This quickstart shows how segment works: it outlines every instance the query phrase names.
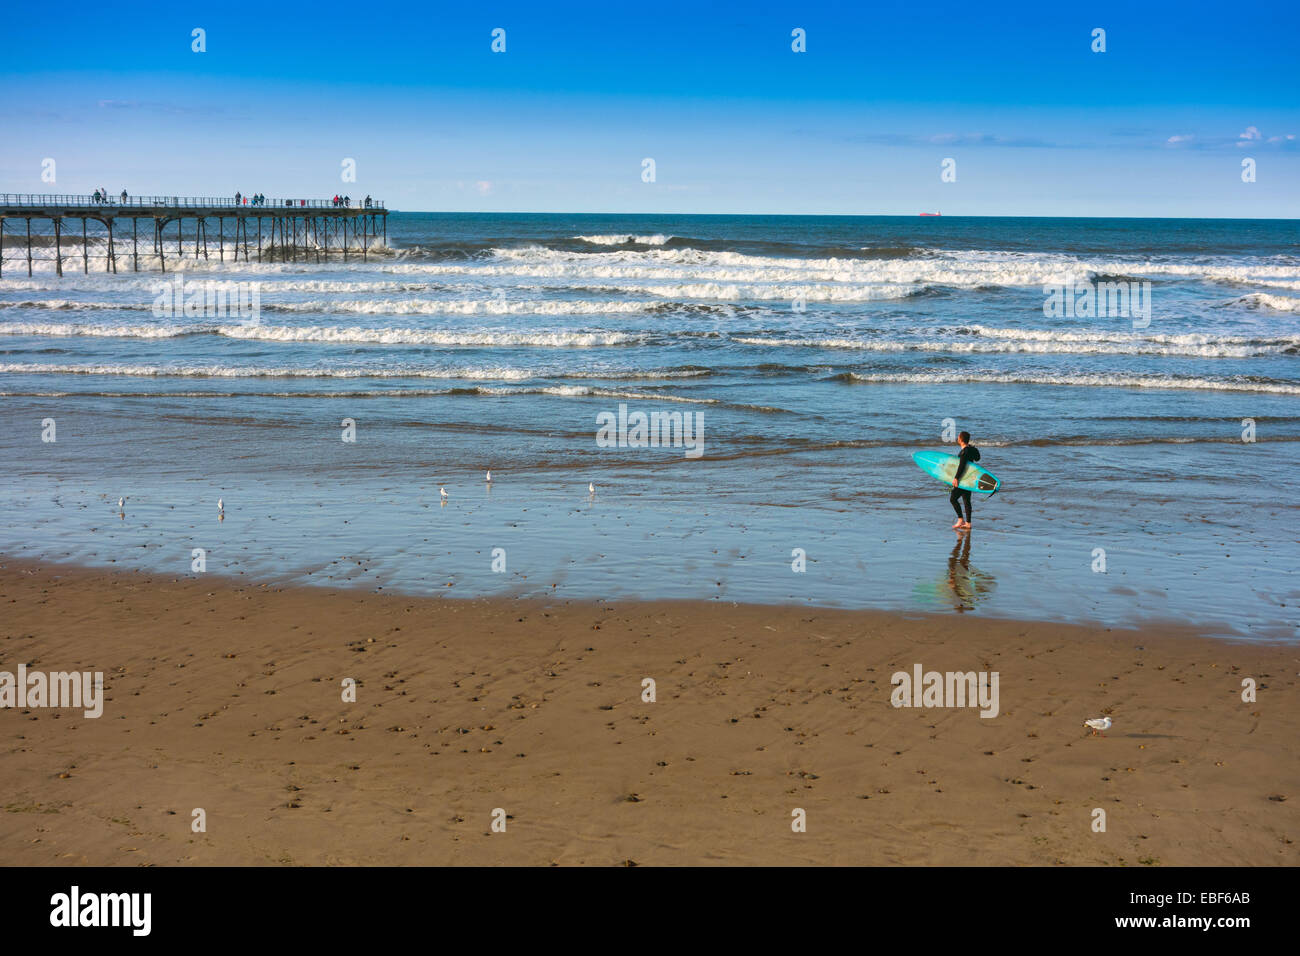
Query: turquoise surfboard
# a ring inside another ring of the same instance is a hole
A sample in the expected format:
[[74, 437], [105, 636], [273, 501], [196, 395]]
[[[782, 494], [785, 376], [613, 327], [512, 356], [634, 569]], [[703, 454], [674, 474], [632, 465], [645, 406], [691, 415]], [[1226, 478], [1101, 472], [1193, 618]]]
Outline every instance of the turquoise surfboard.
[[[959, 459], [956, 455], [930, 451], [913, 453], [913, 460], [921, 470], [947, 485], [951, 486]], [[965, 490], [993, 495], [1001, 485], [999, 479], [974, 463], [968, 462], [958, 487]]]

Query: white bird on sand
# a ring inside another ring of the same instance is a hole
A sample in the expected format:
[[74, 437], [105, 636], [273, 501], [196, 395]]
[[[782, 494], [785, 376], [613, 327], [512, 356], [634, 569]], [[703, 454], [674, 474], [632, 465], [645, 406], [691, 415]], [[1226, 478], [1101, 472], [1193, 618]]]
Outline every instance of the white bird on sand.
[[119, 509], [124, 508], [125, 498], [124, 496], [119, 498], [118, 504]]
[[1091, 729], [1094, 736], [1111, 728], [1112, 722], [1111, 717], [1107, 717], [1090, 719], [1084, 722], [1083, 726]]
[[448, 494], [445, 489], [445, 486], [440, 487], [440, 495], [441, 499], [445, 501], [448, 497]]
[[492, 482], [492, 478], [490, 470], [487, 470], [485, 478], [486, 483], [491, 484]]
[[218, 498], [218, 512], [224, 512], [224, 503], [223, 498]]
[[594, 495], [595, 491], [594, 484], [595, 483], [589, 482], [589, 494]]

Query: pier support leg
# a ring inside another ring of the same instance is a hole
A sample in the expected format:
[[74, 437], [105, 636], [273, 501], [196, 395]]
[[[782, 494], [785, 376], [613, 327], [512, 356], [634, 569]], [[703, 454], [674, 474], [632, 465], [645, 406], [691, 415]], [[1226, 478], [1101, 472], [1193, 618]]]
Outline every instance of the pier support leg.
[[164, 245], [163, 228], [161, 220], [154, 219], [155, 245], [156, 250], [160, 263], [161, 271], [165, 274], [165, 254]]
[[55, 217], [54, 222], [55, 227], [56, 267], [57, 275], [61, 278], [63, 274], [61, 256], [61, 219]]
[[262, 217], [259, 215], [257, 220], [258, 228], [257, 232], [258, 238], [258, 251], [259, 263], [262, 262]]
[[82, 217], [83, 231], [83, 273], [88, 275], [88, 250], [87, 227], [87, 221], [85, 217]]
[[30, 225], [31, 221], [28, 217], [26, 220], [27, 246], [27, 270], [30, 278], [32, 275], [32, 257], [31, 240]]
[[[220, 261], [224, 262], [224, 217], [218, 217], [219, 229], [219, 249]], [[205, 260], [206, 258], [206, 236], [205, 238]]]
[[114, 245], [113, 218], [110, 216], [108, 220], [108, 259], [106, 262], [106, 271], [111, 271], [116, 275], [116, 259]]
[[133, 271], [138, 272], [138, 219], [132, 216], [133, 234]]

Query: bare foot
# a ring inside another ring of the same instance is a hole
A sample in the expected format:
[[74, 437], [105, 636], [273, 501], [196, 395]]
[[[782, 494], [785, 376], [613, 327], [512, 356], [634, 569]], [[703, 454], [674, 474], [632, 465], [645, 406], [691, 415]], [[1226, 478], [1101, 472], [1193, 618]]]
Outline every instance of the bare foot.
[[952, 525], [952, 529], [960, 529], [963, 525], [963, 521], [960, 519]]
[[963, 521], [958, 525], [964, 529], [972, 529], [972, 524], [968, 521]]

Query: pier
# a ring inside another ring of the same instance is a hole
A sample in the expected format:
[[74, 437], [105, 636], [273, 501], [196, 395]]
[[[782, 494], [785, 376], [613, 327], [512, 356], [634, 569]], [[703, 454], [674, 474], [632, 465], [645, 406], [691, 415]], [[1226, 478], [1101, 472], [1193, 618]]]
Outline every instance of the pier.
[[0, 277], [13, 262], [32, 276], [34, 262], [53, 262], [58, 276], [79, 263], [87, 275], [94, 260], [96, 270], [116, 274], [120, 266], [139, 272], [142, 254], [149, 269], [150, 256], [165, 273], [169, 258], [174, 262], [187, 258], [238, 262], [312, 260], [319, 262], [358, 255], [366, 260], [376, 239], [386, 244], [386, 209], [382, 201], [352, 199], [348, 205], [336, 204], [330, 199], [266, 199], [255, 203], [253, 198], [149, 196], [101, 199], [82, 195], [0, 194]]

